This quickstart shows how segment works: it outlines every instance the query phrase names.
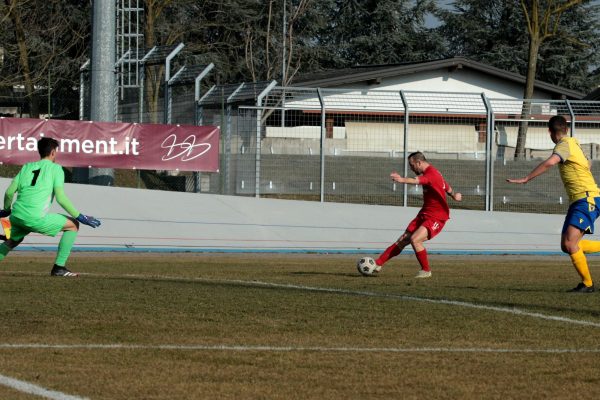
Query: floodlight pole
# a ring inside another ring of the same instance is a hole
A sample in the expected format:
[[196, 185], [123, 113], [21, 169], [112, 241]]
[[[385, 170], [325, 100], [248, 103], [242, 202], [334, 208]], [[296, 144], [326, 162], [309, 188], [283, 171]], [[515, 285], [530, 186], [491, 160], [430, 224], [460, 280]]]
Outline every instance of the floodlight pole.
[[[91, 106], [90, 119], [94, 121], [115, 122], [115, 116], [113, 103], [116, 83], [115, 71], [116, 49], [115, 43], [116, 35], [116, 2], [112, 0], [93, 0], [93, 7], [91, 74]], [[89, 176], [89, 183], [110, 186], [114, 184], [114, 169], [102, 168], [91, 168]]]

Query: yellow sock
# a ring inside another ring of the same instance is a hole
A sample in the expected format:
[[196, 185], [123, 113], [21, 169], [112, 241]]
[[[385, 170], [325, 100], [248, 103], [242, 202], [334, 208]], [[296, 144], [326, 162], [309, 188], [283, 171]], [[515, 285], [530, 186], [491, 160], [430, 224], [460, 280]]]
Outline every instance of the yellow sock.
[[593, 253], [600, 252], [600, 241], [580, 240], [579, 245], [580, 249], [585, 253]]
[[571, 260], [575, 268], [580, 276], [582, 280], [583, 284], [589, 287], [593, 284], [589, 270], [586, 258], [582, 249], [580, 248], [576, 253], [570, 254]]

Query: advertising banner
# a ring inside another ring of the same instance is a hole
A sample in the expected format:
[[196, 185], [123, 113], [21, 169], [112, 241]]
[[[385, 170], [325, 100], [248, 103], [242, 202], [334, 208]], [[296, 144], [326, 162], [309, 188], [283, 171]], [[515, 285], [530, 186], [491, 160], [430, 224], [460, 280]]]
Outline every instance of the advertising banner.
[[19, 118], [0, 118], [0, 163], [21, 165], [39, 159], [36, 142], [42, 137], [50, 137], [59, 141], [60, 147], [56, 160], [61, 166], [70, 167], [195, 171], [206, 172], [219, 172], [219, 129], [214, 126], [171, 125], [58, 120], [23, 119]]

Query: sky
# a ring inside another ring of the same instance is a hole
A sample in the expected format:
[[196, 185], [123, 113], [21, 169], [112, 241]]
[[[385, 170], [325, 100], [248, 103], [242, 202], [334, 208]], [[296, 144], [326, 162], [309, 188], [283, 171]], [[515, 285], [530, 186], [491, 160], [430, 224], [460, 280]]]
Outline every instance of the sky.
[[[439, 25], [440, 21], [432, 15], [430, 14], [426, 17], [425, 21], [425, 25], [428, 27], [435, 27]], [[439, 0], [435, 2], [440, 6], [446, 8], [451, 8], [451, 6], [452, 0]]]

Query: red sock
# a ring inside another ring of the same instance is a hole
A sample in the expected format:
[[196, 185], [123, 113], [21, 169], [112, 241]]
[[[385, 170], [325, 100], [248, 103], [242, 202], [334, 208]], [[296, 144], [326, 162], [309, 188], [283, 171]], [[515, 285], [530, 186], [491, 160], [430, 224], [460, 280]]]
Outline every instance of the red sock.
[[421, 250], [423, 251], [415, 252], [416, 257], [420, 264], [423, 271], [430, 271], [430, 268], [428, 260], [427, 253], [426, 249]]
[[379, 257], [376, 261], [375, 261], [378, 266], [381, 266], [391, 258], [396, 256], [400, 254], [401, 250], [396, 243], [394, 243], [388, 247]]

